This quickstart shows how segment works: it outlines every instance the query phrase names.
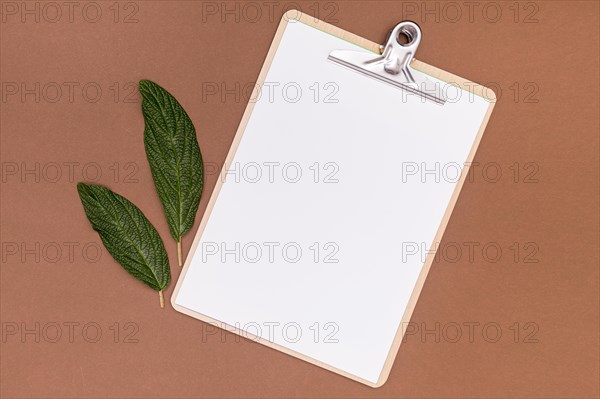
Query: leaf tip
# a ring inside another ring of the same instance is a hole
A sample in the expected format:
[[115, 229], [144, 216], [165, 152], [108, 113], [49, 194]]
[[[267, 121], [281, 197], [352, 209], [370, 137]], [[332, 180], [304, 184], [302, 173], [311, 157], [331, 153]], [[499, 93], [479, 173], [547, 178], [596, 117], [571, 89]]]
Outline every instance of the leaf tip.
[[143, 79], [139, 81], [139, 91], [143, 93], [145, 90], [149, 90], [152, 86], [156, 86], [156, 84], [155, 83], [151, 81], [146, 79]]
[[88, 190], [89, 186], [88, 184], [82, 182], [78, 182], [77, 185], [77, 190], [80, 196], [86, 192]]

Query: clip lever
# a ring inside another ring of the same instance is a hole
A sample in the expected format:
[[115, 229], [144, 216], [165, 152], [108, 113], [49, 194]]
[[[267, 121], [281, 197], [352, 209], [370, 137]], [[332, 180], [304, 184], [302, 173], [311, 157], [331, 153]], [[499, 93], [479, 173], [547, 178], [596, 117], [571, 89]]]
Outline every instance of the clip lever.
[[[397, 25], [388, 36], [387, 43], [382, 47], [382, 54], [374, 58], [371, 53], [351, 50], [334, 50], [329, 54], [328, 59], [338, 64], [370, 77], [380, 80], [393, 86], [400, 88], [434, 102], [443, 105], [446, 101], [440, 89], [440, 85], [425, 77], [420, 74], [415, 78], [410, 65], [421, 39], [421, 31], [417, 24], [410, 21], [405, 21]], [[401, 44], [399, 40], [401, 34], [407, 37], [409, 43]]]

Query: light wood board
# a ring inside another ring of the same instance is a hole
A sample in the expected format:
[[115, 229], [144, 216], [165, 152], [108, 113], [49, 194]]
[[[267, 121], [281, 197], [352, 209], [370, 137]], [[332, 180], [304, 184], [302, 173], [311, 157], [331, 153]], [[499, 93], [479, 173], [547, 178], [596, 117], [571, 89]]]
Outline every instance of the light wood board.
[[[363, 378], [286, 346], [267, 340], [249, 332], [178, 304], [176, 299], [186, 278], [195, 255], [200, 252], [199, 244], [212, 214], [223, 186], [223, 180], [219, 178], [197, 232], [171, 300], [173, 307], [178, 311], [216, 326], [223, 326], [229, 331], [250, 339], [256, 340], [264, 345], [304, 360], [372, 387], [378, 387], [384, 384], [388, 376], [403, 338], [403, 328], [410, 319], [420, 293], [435, 256], [435, 252], [428, 252], [411, 294], [385, 360], [383, 367], [376, 380]], [[433, 243], [440, 242], [461, 189], [468, 173], [468, 166], [472, 161], [490, 116], [496, 100], [492, 90], [429, 65], [421, 61], [414, 60], [411, 65], [414, 69], [467, 91], [471, 94], [485, 98], [489, 103], [465, 161], [465, 168], [455, 185], [434, 238]], [[380, 45], [295, 10], [285, 14], [278, 28], [257, 81], [257, 86], [260, 87], [264, 84], [285, 32], [292, 19], [373, 52], [379, 53]], [[256, 105], [256, 101], [250, 101], [246, 109], [223, 167], [232, 164]], [[382, 312], [387, 311], [386, 306], [382, 305], [377, 311]]]

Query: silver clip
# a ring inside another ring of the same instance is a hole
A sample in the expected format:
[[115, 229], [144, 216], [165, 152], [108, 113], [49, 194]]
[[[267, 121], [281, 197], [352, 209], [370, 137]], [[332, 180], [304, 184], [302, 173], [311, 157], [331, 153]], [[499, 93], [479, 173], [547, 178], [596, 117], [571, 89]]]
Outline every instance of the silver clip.
[[[418, 25], [410, 21], [400, 22], [390, 33], [385, 46], [381, 46], [382, 54], [374, 58], [371, 53], [351, 50], [333, 50], [327, 58], [331, 61], [365, 75], [379, 80], [439, 104], [443, 105], [446, 101], [439, 85], [421, 74], [414, 74], [410, 64], [419, 45], [421, 38], [421, 31]], [[408, 43], [402, 44], [399, 39], [402, 34], [408, 39]]]

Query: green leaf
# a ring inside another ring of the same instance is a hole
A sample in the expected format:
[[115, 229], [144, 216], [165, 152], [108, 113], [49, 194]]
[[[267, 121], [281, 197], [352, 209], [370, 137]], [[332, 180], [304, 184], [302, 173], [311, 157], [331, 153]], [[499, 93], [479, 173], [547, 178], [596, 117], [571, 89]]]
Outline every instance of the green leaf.
[[139, 82], [139, 89], [142, 96], [142, 109], [145, 122], [144, 139], [146, 153], [150, 166], [155, 186], [163, 206], [172, 237], [180, 244], [181, 238], [193, 225], [203, 188], [203, 164], [194, 126], [184, 109], [172, 95], [156, 84], [146, 79]]
[[125, 198], [102, 186], [78, 183], [77, 189], [87, 217], [94, 230], [98, 232], [103, 243], [110, 254], [127, 272], [161, 294], [161, 306], [162, 304], [162, 291], [170, 284], [170, 269], [167, 254], [160, 236], [154, 227], [137, 207]]

